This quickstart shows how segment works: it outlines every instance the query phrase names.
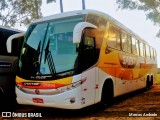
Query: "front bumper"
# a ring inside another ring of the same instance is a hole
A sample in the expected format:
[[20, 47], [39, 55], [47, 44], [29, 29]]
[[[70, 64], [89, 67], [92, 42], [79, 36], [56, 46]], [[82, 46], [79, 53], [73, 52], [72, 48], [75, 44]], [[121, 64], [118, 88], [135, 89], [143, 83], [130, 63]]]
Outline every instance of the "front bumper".
[[[81, 105], [83, 104], [83, 101], [81, 91], [81, 86], [78, 87], [73, 89], [59, 94], [53, 95], [43, 95], [29, 94], [22, 91], [16, 87], [16, 91], [17, 97], [16, 99], [19, 104], [32, 105], [46, 107], [60, 108], [65, 109], [80, 109], [85, 106]], [[40, 103], [36, 102], [35, 103], [35, 99], [41, 100]]]

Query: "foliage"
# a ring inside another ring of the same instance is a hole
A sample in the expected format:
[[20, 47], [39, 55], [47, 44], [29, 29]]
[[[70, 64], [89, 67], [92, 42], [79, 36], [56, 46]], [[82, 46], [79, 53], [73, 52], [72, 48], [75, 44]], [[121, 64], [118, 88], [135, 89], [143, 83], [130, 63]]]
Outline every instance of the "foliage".
[[[118, 8], [121, 9], [128, 9], [132, 10], [136, 9], [145, 11], [146, 15], [146, 18], [151, 20], [154, 24], [155, 25], [156, 25], [160, 26], [160, 0], [116, 0], [117, 5], [118, 3]], [[160, 29], [158, 34], [157, 32], [157, 36], [160, 37]]]
[[42, 3], [42, 0], [0, 0], [0, 20], [2, 24], [2, 26], [13, 26], [11, 27], [15, 26], [16, 23], [18, 23], [26, 25], [30, 23], [32, 21], [38, 18], [42, 17], [42, 15], [40, 7]]

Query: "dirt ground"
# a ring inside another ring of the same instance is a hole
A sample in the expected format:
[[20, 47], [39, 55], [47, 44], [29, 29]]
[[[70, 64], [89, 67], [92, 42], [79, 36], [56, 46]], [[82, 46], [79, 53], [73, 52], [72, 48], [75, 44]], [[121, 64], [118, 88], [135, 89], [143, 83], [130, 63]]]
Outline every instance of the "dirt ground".
[[[147, 91], [142, 90], [116, 98], [111, 106], [107, 108], [98, 108], [96, 105], [94, 106], [89, 107], [82, 110], [64, 110], [60, 109], [46, 108], [31, 106], [20, 106], [15, 110], [11, 112], [18, 113], [41, 113], [42, 117], [37, 119], [52, 119], [56, 120], [63, 119], [74, 119], [81, 120], [79, 119], [92, 120], [140, 120], [160, 120], [160, 84], [158, 85], [154, 85], [151, 90]], [[24, 118], [20, 117], [22, 118], [15, 118], [18, 119], [23, 119], [27, 120], [32, 118]], [[1, 116], [0, 119], [2, 118]]]

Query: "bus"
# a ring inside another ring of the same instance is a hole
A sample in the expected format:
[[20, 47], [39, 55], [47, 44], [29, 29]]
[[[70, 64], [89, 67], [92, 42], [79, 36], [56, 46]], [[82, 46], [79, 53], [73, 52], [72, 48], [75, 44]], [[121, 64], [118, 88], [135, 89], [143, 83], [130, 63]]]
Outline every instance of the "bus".
[[19, 66], [16, 78], [16, 99], [19, 104], [33, 105], [37, 106], [67, 109], [79, 109], [98, 103], [105, 106], [112, 102], [113, 98], [139, 89], [144, 88], [150, 89], [156, 80], [156, 67], [157, 69], [156, 53], [155, 49], [148, 44], [147, 42], [123, 25], [105, 13], [93, 10], [79, 10], [77, 11], [65, 12], [60, 14], [56, 14], [52, 16], [45, 17], [37, 20], [30, 25], [26, 33], [19, 61]]
[[24, 32], [19, 30], [6, 27], [0, 26], [0, 99], [1, 97], [0, 101], [1, 109], [5, 104], [16, 103], [15, 90], [15, 83], [16, 71], [18, 64], [18, 57], [20, 54], [21, 49], [23, 41], [24, 38], [19, 36], [18, 40], [14, 40], [12, 44], [10, 42], [10, 47], [13, 46], [12, 48], [12, 52], [10, 53], [7, 52], [7, 47], [6, 43], [10, 36], [18, 34]]

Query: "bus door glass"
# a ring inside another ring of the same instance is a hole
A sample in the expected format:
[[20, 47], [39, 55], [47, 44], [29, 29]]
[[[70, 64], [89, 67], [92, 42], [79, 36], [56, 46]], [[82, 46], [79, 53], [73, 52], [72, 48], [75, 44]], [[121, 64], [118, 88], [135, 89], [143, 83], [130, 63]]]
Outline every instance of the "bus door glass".
[[[83, 98], [82, 103], [85, 104], [93, 104], [95, 99], [95, 90], [96, 76], [95, 78], [96, 73], [96, 69], [95, 68], [87, 69], [89, 68], [95, 64], [97, 60], [96, 61], [95, 55], [96, 53], [95, 38], [94, 32], [91, 30], [94, 30], [90, 28], [86, 28], [85, 30], [84, 28], [84, 34], [83, 32], [82, 40], [80, 48], [81, 49], [80, 54], [81, 60], [80, 58], [81, 63], [82, 73], [82, 79], [86, 80], [85, 84], [82, 84], [82, 100]], [[85, 71], [86, 70], [88, 71]], [[86, 72], [83, 72], [84, 71]]]
[[96, 50], [95, 43], [95, 36], [93, 32], [92, 33], [90, 28], [86, 28], [84, 31], [83, 35], [82, 36], [82, 41], [80, 45], [80, 54], [79, 52], [80, 56], [79, 54], [80, 60], [80, 64], [78, 64], [82, 67], [78, 67], [82, 69], [82, 71], [86, 70], [87, 69], [93, 65], [93, 63], [94, 65], [96, 61], [95, 60], [95, 54]]

